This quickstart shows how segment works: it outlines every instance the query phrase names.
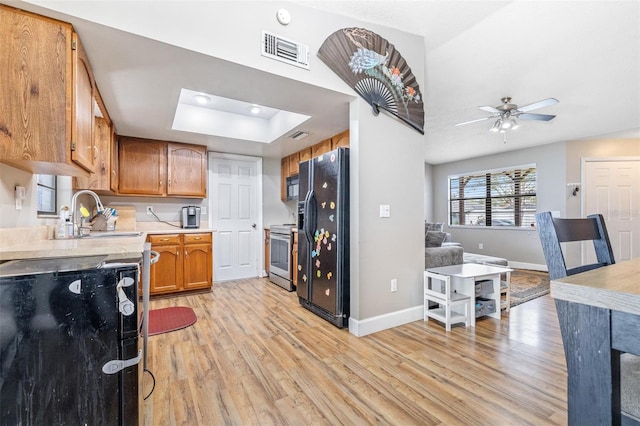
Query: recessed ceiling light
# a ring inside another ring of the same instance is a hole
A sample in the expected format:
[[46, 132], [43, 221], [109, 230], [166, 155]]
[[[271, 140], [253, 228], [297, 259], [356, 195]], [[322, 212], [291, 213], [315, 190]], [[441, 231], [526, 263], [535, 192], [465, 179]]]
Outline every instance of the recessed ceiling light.
[[198, 94], [193, 96], [193, 98], [200, 104], [205, 104], [211, 101], [211, 98], [208, 96], [200, 94]]
[[251, 113], [254, 114], [260, 114], [258, 113], [262, 112], [262, 108], [260, 106], [256, 105], [252, 105], [250, 109]]

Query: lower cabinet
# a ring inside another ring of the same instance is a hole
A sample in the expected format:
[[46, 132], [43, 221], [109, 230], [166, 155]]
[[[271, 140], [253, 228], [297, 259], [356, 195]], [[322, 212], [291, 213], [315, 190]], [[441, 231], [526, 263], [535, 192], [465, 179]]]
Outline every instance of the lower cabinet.
[[148, 236], [148, 240], [151, 244], [151, 249], [160, 254], [160, 259], [150, 269], [150, 294], [153, 295], [211, 288], [213, 277], [212, 233], [190, 233], [156, 234]]

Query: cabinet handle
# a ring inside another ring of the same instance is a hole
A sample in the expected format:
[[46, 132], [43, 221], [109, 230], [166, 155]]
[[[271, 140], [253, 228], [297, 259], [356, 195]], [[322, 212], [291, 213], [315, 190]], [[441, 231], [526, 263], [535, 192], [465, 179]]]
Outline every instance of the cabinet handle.
[[162, 241], [169, 241], [169, 238], [164, 238], [162, 239], [160, 240]]
[[198, 240], [202, 239], [200, 238], [202, 237], [196, 237], [193, 239]]
[[92, 158], [96, 159], [98, 156], [98, 149], [96, 145], [95, 145], [92, 147], [94, 151], [94, 157]]
[[188, 256], [188, 253], [186, 249], [185, 250], [185, 257]]
[[169, 178], [168, 182], [168, 186], [171, 186], [171, 181]]

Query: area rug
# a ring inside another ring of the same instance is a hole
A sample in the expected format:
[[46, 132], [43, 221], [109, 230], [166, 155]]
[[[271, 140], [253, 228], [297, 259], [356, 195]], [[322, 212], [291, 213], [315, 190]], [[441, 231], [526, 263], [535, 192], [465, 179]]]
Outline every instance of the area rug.
[[148, 332], [149, 336], [165, 333], [185, 328], [194, 324], [197, 320], [195, 313], [190, 307], [170, 307], [168, 308], [155, 309], [149, 311], [149, 323]]
[[511, 274], [511, 307], [516, 306], [520, 304], [539, 297], [548, 294], [550, 290], [549, 277], [548, 273], [543, 271], [539, 271], [519, 269], [515, 269]]

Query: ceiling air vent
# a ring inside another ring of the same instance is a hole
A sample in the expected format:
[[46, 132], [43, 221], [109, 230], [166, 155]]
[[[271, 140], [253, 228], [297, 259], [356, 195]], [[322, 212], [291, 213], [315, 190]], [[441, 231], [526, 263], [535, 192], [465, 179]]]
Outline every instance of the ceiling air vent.
[[263, 30], [262, 33], [262, 55], [274, 59], [296, 66], [307, 69], [309, 69], [309, 46], [296, 42]]
[[302, 131], [298, 130], [289, 136], [289, 138], [291, 138], [297, 140], [303, 139], [309, 135], [309, 132]]

